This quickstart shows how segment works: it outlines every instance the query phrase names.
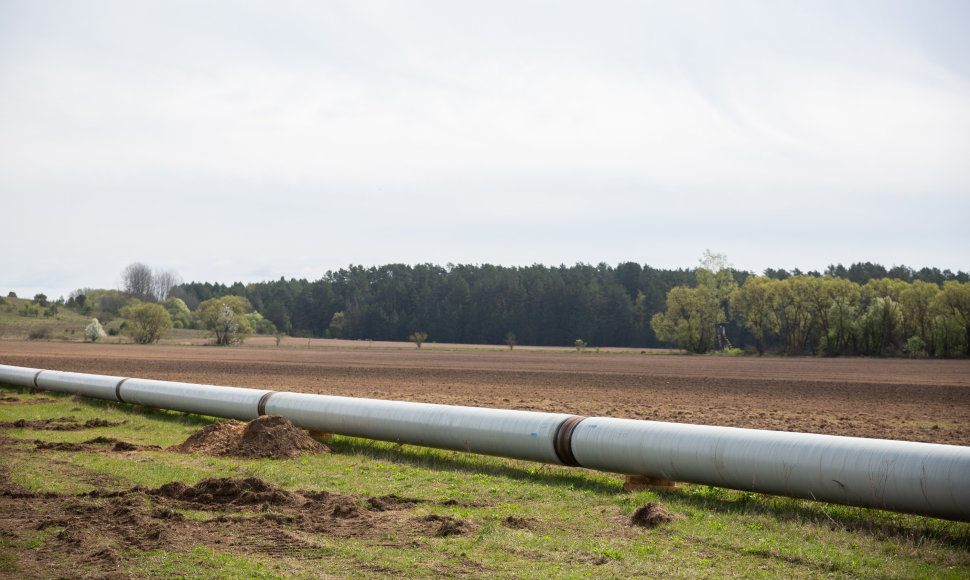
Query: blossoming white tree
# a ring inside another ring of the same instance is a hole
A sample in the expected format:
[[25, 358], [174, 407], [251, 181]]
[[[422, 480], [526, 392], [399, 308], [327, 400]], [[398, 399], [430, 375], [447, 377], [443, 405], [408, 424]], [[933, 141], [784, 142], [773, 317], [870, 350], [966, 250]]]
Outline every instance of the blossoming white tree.
[[90, 324], [85, 329], [85, 336], [93, 343], [106, 336], [106, 334], [102, 326], [99, 322], [97, 318], [94, 318]]

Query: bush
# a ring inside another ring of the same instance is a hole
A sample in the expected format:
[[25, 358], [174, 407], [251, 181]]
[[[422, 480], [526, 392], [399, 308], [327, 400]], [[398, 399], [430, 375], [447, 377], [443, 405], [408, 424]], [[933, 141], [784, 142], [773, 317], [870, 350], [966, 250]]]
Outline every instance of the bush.
[[427, 332], [417, 331], [408, 337], [408, 340], [415, 343], [418, 349], [420, 349], [422, 345], [426, 340], [428, 336]]
[[27, 302], [29, 303], [24, 303], [20, 315], [26, 317], [40, 317], [40, 308], [35, 304]]
[[51, 336], [49, 327], [45, 326], [39, 326], [31, 330], [28, 335], [28, 339], [33, 340], [49, 340]]
[[903, 350], [909, 357], [921, 357], [926, 356], [926, 344], [920, 336], [914, 335], [909, 338], [904, 345]]

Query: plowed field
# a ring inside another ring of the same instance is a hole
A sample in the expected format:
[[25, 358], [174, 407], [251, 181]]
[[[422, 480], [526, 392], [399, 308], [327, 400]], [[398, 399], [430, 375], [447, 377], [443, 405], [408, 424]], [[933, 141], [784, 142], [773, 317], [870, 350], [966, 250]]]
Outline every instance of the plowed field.
[[238, 347], [104, 345], [0, 341], [0, 363], [46, 369], [338, 395], [644, 419], [690, 423], [970, 445], [970, 361], [878, 359], [751, 358], [619, 353], [514, 351], [426, 348], [388, 348], [378, 343], [338, 343], [329, 341], [293, 342], [288, 346]]

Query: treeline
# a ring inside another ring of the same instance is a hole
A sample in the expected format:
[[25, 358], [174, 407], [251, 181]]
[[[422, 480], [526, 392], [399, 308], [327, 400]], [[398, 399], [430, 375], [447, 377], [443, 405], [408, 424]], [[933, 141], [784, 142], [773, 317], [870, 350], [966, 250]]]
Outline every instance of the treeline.
[[699, 353], [722, 347], [730, 338], [725, 329], [733, 325], [747, 331], [756, 352], [777, 351], [795, 355], [802, 354], [896, 356], [900, 355], [941, 357], [970, 356], [970, 283], [957, 280], [945, 280], [942, 285], [917, 279], [910, 281], [888, 278], [874, 278], [861, 285], [843, 278], [799, 275], [779, 280], [764, 276], [750, 276], [739, 286], [730, 274], [698, 269], [696, 285], [676, 287], [667, 295], [666, 310], [653, 316], [651, 323], [660, 338]]
[[[489, 265], [389, 265], [366, 268], [358, 265], [330, 272], [317, 281], [298, 279], [231, 285], [192, 282], [174, 287], [169, 296], [182, 299], [192, 311], [203, 301], [230, 295], [242, 296], [279, 331], [295, 336], [402, 341], [417, 331], [427, 332], [430, 341], [483, 344], [504, 344], [512, 334], [517, 345], [573, 345], [578, 338], [594, 346], [655, 347], [674, 344], [700, 352], [716, 347], [716, 341], [692, 348], [653, 320], [670, 310], [669, 295], [674, 288], [695, 289], [704, 286], [698, 275], [706, 268], [665, 270], [630, 262], [614, 266], [603, 265], [505, 267]], [[828, 280], [838, 278], [859, 288], [859, 301], [845, 303], [854, 313], [867, 312], [871, 305], [870, 292], [862, 289], [873, 280], [892, 279], [904, 284], [929, 284], [941, 292], [948, 281], [966, 285], [970, 279], [966, 273], [928, 268], [917, 270], [900, 266], [888, 270], [878, 264], [860, 263], [849, 267], [831, 266], [823, 273], [769, 270], [762, 276], [727, 268], [716, 275], [731, 282], [733, 289], [720, 297], [723, 314], [708, 320], [694, 315], [693, 322], [706, 325], [704, 340], [714, 339], [720, 327], [736, 346], [749, 344], [765, 351], [847, 353], [870, 353], [862, 339], [843, 342], [838, 350], [820, 340], [829, 333], [829, 312], [799, 326], [791, 341], [786, 338], [795, 325], [788, 316], [778, 329], [770, 323], [760, 335], [730, 309], [730, 292], [741, 291], [749, 278], [772, 280], [786, 287], [814, 279], [828, 288]], [[943, 351], [927, 343], [925, 353], [942, 357]], [[893, 343], [901, 351], [910, 335]], [[885, 295], [900, 306], [900, 296]], [[816, 307], [831, 309], [823, 300]], [[892, 354], [887, 347], [880, 354]]]

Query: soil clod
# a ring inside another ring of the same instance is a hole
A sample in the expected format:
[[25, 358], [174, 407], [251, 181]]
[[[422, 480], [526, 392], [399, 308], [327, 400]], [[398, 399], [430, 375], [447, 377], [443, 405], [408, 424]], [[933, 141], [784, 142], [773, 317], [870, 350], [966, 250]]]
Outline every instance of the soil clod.
[[631, 518], [631, 524], [649, 529], [664, 524], [677, 520], [686, 520], [685, 516], [670, 511], [661, 504], [656, 502], [649, 502], [636, 510]]

